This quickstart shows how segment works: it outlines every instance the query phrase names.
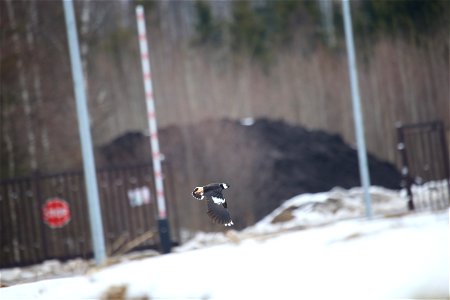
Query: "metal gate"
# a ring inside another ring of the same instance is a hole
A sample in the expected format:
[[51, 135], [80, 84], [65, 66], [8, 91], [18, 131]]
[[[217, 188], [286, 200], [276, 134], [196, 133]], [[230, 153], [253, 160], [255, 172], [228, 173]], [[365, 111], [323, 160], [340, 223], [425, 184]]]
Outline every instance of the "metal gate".
[[399, 125], [397, 126], [398, 140], [398, 149], [401, 155], [403, 181], [403, 185], [406, 189], [408, 197], [408, 205], [410, 210], [417, 209], [441, 209], [449, 206], [450, 190], [450, 170], [448, 146], [446, 139], [444, 126], [441, 121], [435, 121], [426, 123]]
[[[89, 258], [93, 256], [83, 171], [75, 171], [56, 174], [45, 175], [37, 173], [30, 177], [17, 178], [0, 181], [0, 226], [1, 234], [0, 267], [7, 267], [32, 264], [52, 258], [63, 260], [76, 257]], [[149, 248], [158, 247], [159, 237], [157, 233], [157, 213], [154, 182], [150, 163], [136, 165], [98, 169], [97, 173], [105, 238], [106, 248], [109, 255], [125, 252], [133, 248]], [[48, 199], [60, 199], [69, 205], [70, 221], [61, 227], [49, 226], [44, 220], [43, 208]], [[171, 225], [172, 237], [177, 237], [176, 208], [171, 195], [167, 195], [168, 215]], [[171, 192], [170, 187], [165, 190]]]

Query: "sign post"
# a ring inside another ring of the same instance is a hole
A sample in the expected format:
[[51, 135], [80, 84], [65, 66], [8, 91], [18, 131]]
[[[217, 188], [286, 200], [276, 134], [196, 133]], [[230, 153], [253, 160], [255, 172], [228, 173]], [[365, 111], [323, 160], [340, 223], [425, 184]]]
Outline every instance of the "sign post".
[[151, 77], [150, 60], [146, 32], [145, 18], [143, 6], [139, 4], [136, 8], [136, 14], [142, 69], [145, 95], [147, 111], [148, 124], [150, 135], [150, 140], [152, 155], [153, 169], [155, 181], [158, 210], [158, 226], [161, 244], [163, 253], [169, 253], [171, 249], [171, 243], [169, 226], [166, 209], [162, 170], [161, 163], [161, 155], [159, 147], [158, 135], [154, 100], [153, 89]]

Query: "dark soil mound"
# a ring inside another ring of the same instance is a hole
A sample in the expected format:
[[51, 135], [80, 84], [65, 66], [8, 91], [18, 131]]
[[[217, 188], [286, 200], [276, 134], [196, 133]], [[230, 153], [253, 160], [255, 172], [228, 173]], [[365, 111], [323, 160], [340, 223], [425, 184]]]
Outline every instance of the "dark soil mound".
[[[360, 185], [357, 151], [345, 143], [339, 135], [334, 135], [321, 131], [308, 131], [301, 127], [289, 125], [283, 122], [275, 122], [267, 120], [258, 120], [249, 130], [256, 131], [260, 138], [276, 150], [278, 155], [270, 155], [274, 161], [274, 173], [278, 174], [277, 179], [281, 182], [280, 187], [293, 190], [295, 194], [302, 192], [317, 192], [326, 191], [336, 186], [348, 188]], [[398, 190], [401, 176], [397, 169], [392, 164], [378, 159], [374, 156], [369, 154], [368, 159], [372, 186], [376, 185]]]
[[[347, 188], [361, 185], [360, 180], [357, 151], [344, 142], [340, 136], [327, 133], [323, 131], [309, 131], [302, 127], [290, 125], [280, 121], [272, 121], [264, 119], [256, 121], [254, 125], [247, 129], [256, 132], [260, 139], [266, 143], [271, 150], [267, 155], [272, 162], [273, 170], [269, 193], [271, 198], [276, 197], [284, 199], [306, 192], [318, 192], [327, 191], [336, 186]], [[401, 175], [393, 164], [377, 159], [374, 155], [368, 155], [371, 184], [392, 189], [400, 189]], [[263, 215], [272, 209], [272, 205], [259, 212]]]
[[[241, 125], [239, 121], [224, 120], [204, 121], [197, 124], [181, 127], [173, 126], [160, 130], [161, 148], [166, 157], [166, 166], [171, 170], [167, 177], [172, 188], [171, 193], [176, 200], [179, 211], [186, 213], [186, 218], [180, 216], [180, 222], [188, 228], [215, 230], [219, 227], [208, 227], [209, 221], [204, 216], [203, 208], [197, 205], [194, 210], [190, 195], [193, 186], [214, 182], [228, 182], [231, 187], [227, 192], [228, 203], [238, 229], [250, 225], [268, 214], [285, 200], [302, 193], [327, 191], [336, 186], [348, 188], [360, 185], [357, 151], [345, 143], [340, 136], [316, 130], [310, 130], [278, 121], [259, 119], [249, 126]], [[115, 142], [103, 148], [104, 162], [143, 161], [149, 152], [148, 139], [133, 133], [128, 138], [122, 137]], [[372, 184], [393, 189], [399, 189], [401, 175], [393, 165], [369, 155], [368, 159]]]

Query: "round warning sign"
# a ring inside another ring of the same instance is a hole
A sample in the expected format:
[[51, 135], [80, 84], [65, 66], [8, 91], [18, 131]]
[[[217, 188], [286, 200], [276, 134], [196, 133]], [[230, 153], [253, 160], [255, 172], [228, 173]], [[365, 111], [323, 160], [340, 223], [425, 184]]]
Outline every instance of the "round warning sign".
[[47, 200], [42, 209], [44, 222], [52, 228], [57, 228], [61, 227], [65, 225], [69, 222], [71, 217], [68, 203], [64, 200], [59, 198], [52, 198]]

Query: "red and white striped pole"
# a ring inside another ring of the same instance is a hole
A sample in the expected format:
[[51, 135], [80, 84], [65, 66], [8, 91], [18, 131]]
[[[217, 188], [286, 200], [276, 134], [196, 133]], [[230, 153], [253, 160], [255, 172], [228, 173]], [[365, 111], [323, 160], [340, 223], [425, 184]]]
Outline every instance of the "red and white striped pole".
[[141, 4], [136, 7], [136, 14], [140, 49], [142, 69], [146, 103], [148, 124], [150, 132], [150, 140], [152, 153], [153, 169], [155, 181], [158, 211], [159, 218], [158, 222], [162, 247], [165, 253], [170, 252], [170, 240], [166, 209], [162, 170], [161, 165], [161, 155], [159, 147], [158, 135], [154, 99], [151, 75], [150, 61], [146, 31], [144, 10]]

